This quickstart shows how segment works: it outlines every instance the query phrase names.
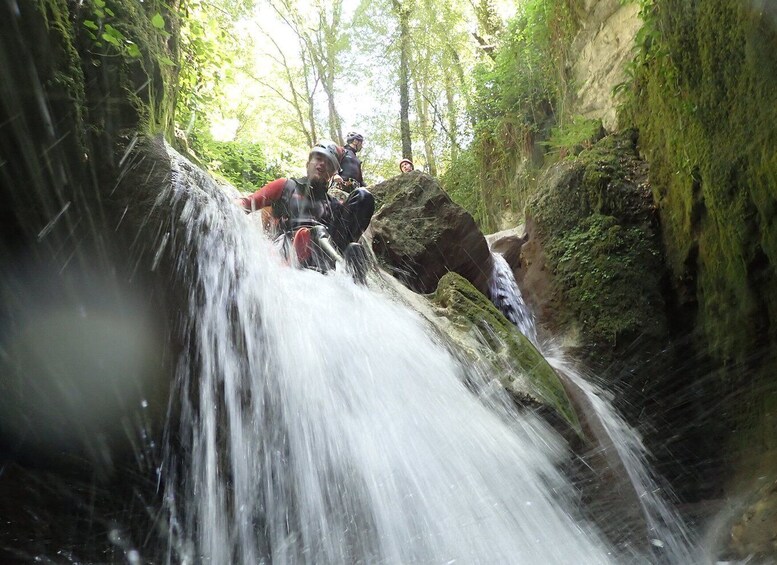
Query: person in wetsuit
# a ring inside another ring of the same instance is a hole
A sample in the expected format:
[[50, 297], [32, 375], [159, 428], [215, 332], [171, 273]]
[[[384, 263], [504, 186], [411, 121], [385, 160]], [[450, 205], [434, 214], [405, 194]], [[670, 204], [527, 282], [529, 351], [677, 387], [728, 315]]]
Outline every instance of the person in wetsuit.
[[342, 254], [359, 239], [370, 223], [375, 207], [374, 196], [364, 188], [355, 188], [342, 203], [327, 193], [330, 182], [340, 168], [342, 149], [330, 140], [316, 144], [310, 151], [306, 168], [307, 176], [300, 178], [282, 178], [272, 181], [249, 196], [238, 199], [237, 203], [249, 212], [272, 205], [272, 216], [277, 219], [281, 231], [292, 235], [292, 243], [300, 263], [305, 264], [313, 254], [314, 237], [322, 233], [311, 225], [316, 224], [323, 225], [335, 249]]
[[346, 145], [343, 147], [344, 153], [340, 166], [341, 169], [339, 175], [344, 181], [343, 187], [353, 186], [356, 187], [365, 187], [362, 174], [361, 163], [356, 154], [362, 149], [364, 139], [363, 135], [357, 132], [349, 132], [346, 137]]

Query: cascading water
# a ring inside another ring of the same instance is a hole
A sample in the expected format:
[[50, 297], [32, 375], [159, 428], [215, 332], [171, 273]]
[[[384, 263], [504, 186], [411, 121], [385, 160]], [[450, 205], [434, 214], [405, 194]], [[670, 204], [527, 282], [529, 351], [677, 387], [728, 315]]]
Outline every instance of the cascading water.
[[567, 389], [573, 388], [577, 394], [572, 396], [584, 398], [585, 408], [590, 412], [587, 418], [596, 420], [596, 426], [601, 432], [598, 456], [609, 458], [613, 465], [621, 468], [624, 477], [633, 491], [643, 519], [649, 541], [666, 562], [684, 564], [700, 562], [701, 557], [696, 555], [699, 551], [693, 549], [688, 530], [680, 517], [666, 499], [647, 463], [647, 452], [638, 434], [618, 413], [603, 390], [590, 382], [559, 350], [549, 343], [543, 344], [538, 342], [534, 316], [526, 305], [509, 265], [500, 253], [492, 253], [494, 264], [490, 290], [493, 302], [542, 353], [560, 376], [565, 380]]
[[567, 382], [567, 388], [576, 387], [585, 397], [591, 415], [603, 429], [607, 442], [599, 447], [606, 457], [614, 457], [622, 468], [636, 496], [647, 530], [646, 535], [658, 554], [664, 555], [665, 561], [679, 564], [698, 563], [701, 558], [694, 555], [698, 550], [693, 550], [689, 532], [683, 521], [667, 500], [667, 494], [658, 484], [647, 463], [647, 451], [638, 435], [615, 410], [606, 393], [587, 379], [561, 355], [547, 355], [548, 361]]
[[533, 314], [524, 301], [512, 271], [506, 259], [499, 253], [492, 252], [493, 268], [489, 289], [492, 301], [505, 316], [509, 320], [536, 346], [538, 346], [537, 333]]
[[173, 407], [179, 427], [170, 431], [165, 467], [172, 561], [187, 563], [612, 563], [607, 543], [576, 512], [572, 490], [556, 468], [567, 451], [557, 435], [533, 416], [490, 410], [461, 384], [461, 368], [431, 336], [419, 316], [371, 290], [356, 285], [339, 272], [328, 276], [284, 266], [260, 231], [207, 178], [178, 162], [173, 189], [159, 197], [179, 214], [178, 229], [162, 242], [178, 249], [178, 276], [192, 284], [182, 330], [185, 344], [179, 361]]

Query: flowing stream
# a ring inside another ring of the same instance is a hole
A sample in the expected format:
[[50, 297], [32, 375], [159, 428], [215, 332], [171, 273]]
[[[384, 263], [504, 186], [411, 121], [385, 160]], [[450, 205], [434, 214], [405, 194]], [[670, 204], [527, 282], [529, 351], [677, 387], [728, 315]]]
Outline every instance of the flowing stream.
[[533, 314], [524, 301], [512, 271], [508, 263], [501, 254], [492, 252], [492, 256], [494, 268], [489, 289], [492, 301], [503, 313], [535, 346], [539, 346], [534, 318]]
[[575, 398], [578, 410], [584, 409], [588, 426], [599, 442], [597, 456], [607, 460], [617, 484], [612, 485], [613, 489], [630, 491], [648, 542], [662, 561], [679, 564], [709, 562], [710, 557], [702, 557], [700, 548], [694, 547], [690, 533], [671, 503], [672, 493], [660, 485], [647, 463], [648, 454], [638, 434], [616, 411], [607, 392], [584, 376], [582, 371], [564, 355], [563, 350], [550, 343], [539, 343], [533, 315], [525, 303], [510, 267], [500, 253], [492, 253], [494, 260], [494, 271], [491, 288], [492, 300], [531, 342], [536, 345], [563, 380], [570, 395]]
[[179, 363], [174, 407], [179, 427], [169, 429], [171, 440], [164, 471], [170, 516], [171, 561], [187, 563], [613, 563], [610, 547], [578, 513], [573, 490], [556, 468], [568, 452], [556, 434], [535, 417], [487, 407], [462, 384], [462, 368], [432, 335], [417, 314], [341, 274], [325, 275], [284, 266], [255, 224], [213, 188], [201, 190], [210, 180], [179, 163], [173, 189], [159, 200], [175, 207], [184, 229], [161, 240], [162, 247], [172, 242], [181, 252], [177, 274], [193, 285], [183, 328], [185, 343]]

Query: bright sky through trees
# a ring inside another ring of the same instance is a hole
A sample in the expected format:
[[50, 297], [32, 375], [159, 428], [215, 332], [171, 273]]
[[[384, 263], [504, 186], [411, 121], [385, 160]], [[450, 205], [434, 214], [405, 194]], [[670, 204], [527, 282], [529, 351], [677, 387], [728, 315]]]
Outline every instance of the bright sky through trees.
[[[253, 9], [235, 19], [227, 32], [234, 45], [229, 61], [218, 74], [221, 93], [205, 112], [212, 137], [224, 141], [249, 141], [261, 144], [269, 160], [294, 174], [301, 171], [311, 139], [328, 139], [355, 129], [367, 137], [362, 155], [366, 179], [371, 182], [395, 173], [396, 163], [402, 156], [399, 125], [400, 105], [398, 79], [398, 24], [391, 7], [407, 10], [410, 16], [410, 112], [414, 160], [420, 168], [444, 166], [454, 147], [466, 145], [468, 120], [465, 114], [471, 68], [485, 56], [474, 36], [487, 36], [477, 11], [487, 5], [503, 19], [516, 11], [512, 0], [304, 0], [257, 0]], [[332, 92], [328, 96], [326, 78], [333, 75]], [[234, 0], [215, 0], [226, 6]]]

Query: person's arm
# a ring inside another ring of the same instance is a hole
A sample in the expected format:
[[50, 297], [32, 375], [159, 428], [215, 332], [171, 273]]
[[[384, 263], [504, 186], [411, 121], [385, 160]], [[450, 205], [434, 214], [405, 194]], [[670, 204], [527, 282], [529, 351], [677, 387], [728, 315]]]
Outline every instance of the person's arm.
[[236, 203], [245, 209], [250, 212], [267, 206], [280, 199], [287, 179], [281, 178], [269, 183], [249, 196], [237, 199]]
[[365, 187], [366, 185], [363, 179], [362, 171], [361, 166], [361, 162], [359, 162], [358, 173], [358, 180], [357, 178], [360, 187]]

